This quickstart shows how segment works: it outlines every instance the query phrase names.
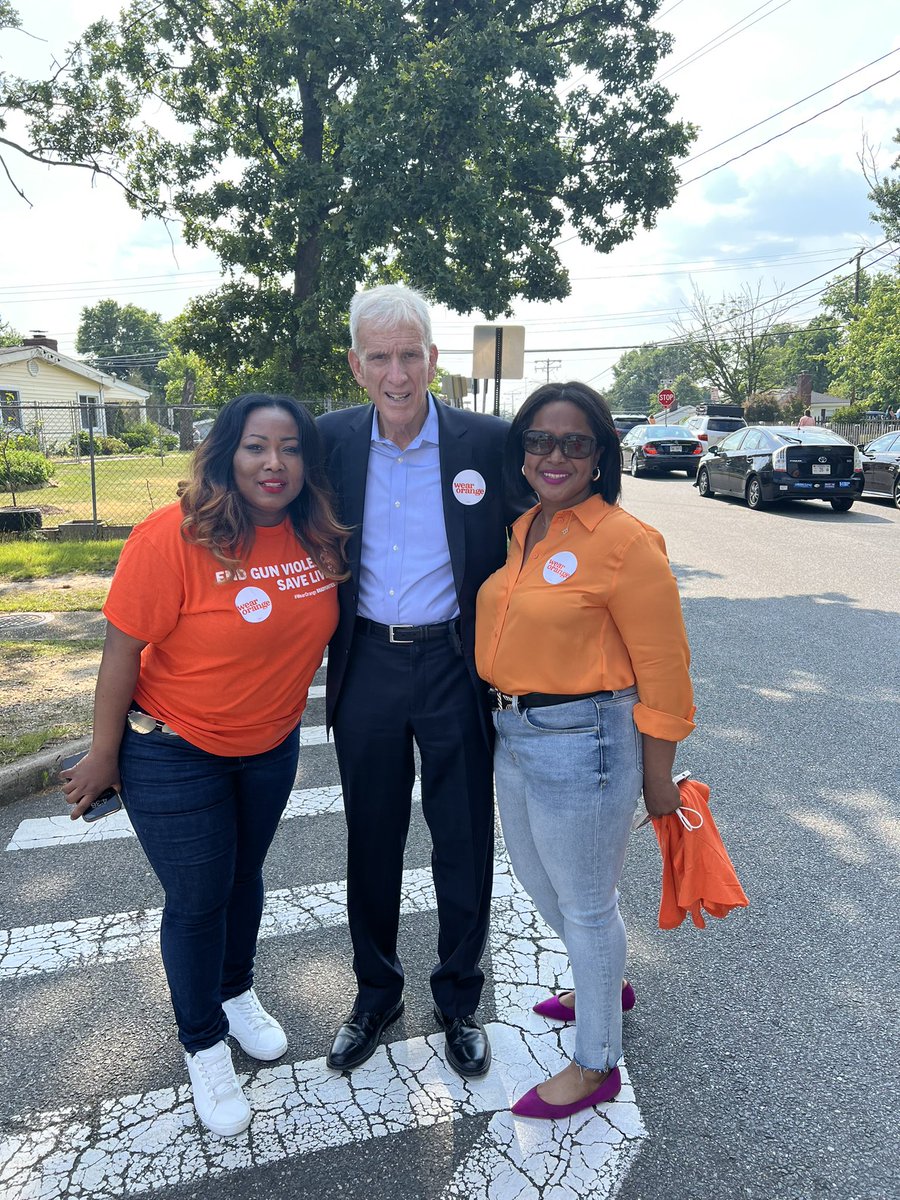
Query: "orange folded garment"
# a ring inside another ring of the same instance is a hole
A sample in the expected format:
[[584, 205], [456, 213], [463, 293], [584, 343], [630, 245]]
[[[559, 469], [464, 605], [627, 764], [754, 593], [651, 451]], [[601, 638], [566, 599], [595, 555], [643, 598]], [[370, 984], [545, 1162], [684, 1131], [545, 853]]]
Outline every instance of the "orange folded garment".
[[734, 907], [745, 907], [749, 904], [708, 807], [709, 787], [700, 781], [688, 779], [679, 785], [682, 796], [682, 810], [652, 820], [663, 859], [662, 890], [658, 922], [661, 930], [679, 927], [689, 911], [697, 928], [705, 928], [703, 912], [715, 917], [725, 917]]

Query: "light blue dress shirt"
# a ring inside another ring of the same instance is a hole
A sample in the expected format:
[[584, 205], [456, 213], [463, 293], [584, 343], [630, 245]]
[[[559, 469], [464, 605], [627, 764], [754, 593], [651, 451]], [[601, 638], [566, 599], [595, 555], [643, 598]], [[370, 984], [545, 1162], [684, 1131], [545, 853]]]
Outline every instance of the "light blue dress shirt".
[[362, 534], [358, 615], [386, 624], [424, 625], [444, 622], [459, 615], [444, 518], [438, 444], [439, 428], [434, 398], [429, 393], [427, 418], [418, 436], [403, 450], [379, 433], [377, 411], [373, 417]]

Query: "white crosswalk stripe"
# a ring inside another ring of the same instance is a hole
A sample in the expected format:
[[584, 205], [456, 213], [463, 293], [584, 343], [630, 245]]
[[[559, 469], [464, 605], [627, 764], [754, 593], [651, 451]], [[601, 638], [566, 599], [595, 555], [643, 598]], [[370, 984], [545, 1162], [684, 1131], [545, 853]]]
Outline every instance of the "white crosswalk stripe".
[[[92, 1112], [66, 1110], [23, 1114], [9, 1123], [10, 1133], [0, 1140], [0, 1193], [21, 1200], [60, 1200], [77, 1195], [99, 1200], [186, 1184], [328, 1149], [483, 1113], [494, 1113], [487, 1129], [445, 1188], [442, 1200], [590, 1195], [611, 1196], [646, 1134], [626, 1072], [616, 1101], [563, 1122], [533, 1124], [513, 1119], [507, 1108], [533, 1081], [556, 1071], [571, 1054], [572, 1029], [550, 1028], [530, 1011], [531, 1002], [542, 991], [538, 977], [556, 980], [562, 960], [503, 862], [498, 864], [491, 946], [497, 1007], [505, 1019], [488, 1025], [494, 1056], [491, 1071], [484, 1079], [464, 1081], [448, 1069], [442, 1056], [442, 1034], [383, 1044], [370, 1061], [347, 1077], [329, 1072], [322, 1058], [258, 1069], [245, 1088], [255, 1115], [249, 1131], [233, 1139], [217, 1139], [197, 1124], [186, 1085], [101, 1101]], [[522, 982], [525, 961], [535, 964], [535, 977]], [[589, 1180], [603, 1184], [603, 1190], [584, 1190]]]
[[[185, 1076], [179, 1068], [174, 1085], [139, 1094], [97, 1095], [91, 1101], [45, 1111], [22, 1111], [5, 1121], [0, 1140], [0, 1200], [101, 1200], [181, 1188], [191, 1194], [205, 1180], [222, 1179], [223, 1196], [246, 1194], [257, 1169], [327, 1151], [340, 1163], [341, 1146], [386, 1139], [393, 1134], [487, 1116], [488, 1123], [470, 1151], [456, 1157], [437, 1200], [565, 1200], [578, 1196], [611, 1199], [647, 1135], [625, 1069], [623, 1089], [615, 1102], [559, 1123], [515, 1120], [508, 1111], [511, 1101], [571, 1058], [575, 1030], [543, 1021], [532, 1012], [533, 1002], [566, 983], [566, 957], [515, 880], [501, 845], [496, 863], [489, 964], [497, 1019], [488, 1025], [494, 1063], [484, 1079], [464, 1082], [445, 1065], [442, 1033], [384, 1042], [370, 1061], [346, 1077], [329, 1072], [322, 1058], [258, 1066], [244, 1084], [254, 1114], [249, 1130], [233, 1139], [218, 1139], [197, 1122]], [[67, 972], [128, 963], [158, 953], [159, 908], [73, 917], [0, 931], [0, 980], [8, 984], [53, 976], [57, 988]], [[283, 938], [346, 926], [346, 883], [344, 879], [268, 891], [260, 938]], [[135, 836], [125, 813], [118, 813], [91, 826], [62, 814], [20, 821], [6, 844], [18, 867], [31, 859], [26, 850], [54, 855]], [[283, 820], [294, 822], [343, 813], [340, 786], [328, 785], [292, 791]], [[429, 866], [403, 872], [402, 915], [431, 912], [436, 905]], [[301, 746], [325, 745], [324, 725], [301, 729]], [[310, 695], [319, 700], [325, 689], [317, 686]], [[335, 860], [343, 858], [343, 838]]]
[[[134, 831], [126, 813], [121, 810], [96, 822], [72, 821], [65, 812], [51, 817], [27, 819], [20, 822], [5, 849], [10, 852], [83, 844], [99, 841], [134, 837]], [[292, 790], [282, 820], [343, 813], [341, 785]], [[421, 800], [421, 786], [418, 780], [414, 786], [413, 800]]]

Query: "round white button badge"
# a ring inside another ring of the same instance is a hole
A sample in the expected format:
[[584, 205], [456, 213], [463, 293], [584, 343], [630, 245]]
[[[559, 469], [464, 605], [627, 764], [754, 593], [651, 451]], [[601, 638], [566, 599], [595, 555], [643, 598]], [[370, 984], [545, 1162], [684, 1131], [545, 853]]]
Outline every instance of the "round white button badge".
[[241, 589], [235, 597], [235, 605], [242, 618], [249, 623], [259, 623], [271, 616], [272, 608], [271, 598], [260, 588], [251, 586]]
[[575, 573], [578, 564], [576, 556], [570, 552], [561, 552], [548, 559], [543, 568], [543, 579], [553, 586], [565, 581]]
[[453, 494], [460, 503], [466, 505], [473, 505], [479, 503], [484, 497], [486, 490], [486, 483], [483, 477], [479, 472], [470, 469], [459, 472], [455, 477], [452, 483]]

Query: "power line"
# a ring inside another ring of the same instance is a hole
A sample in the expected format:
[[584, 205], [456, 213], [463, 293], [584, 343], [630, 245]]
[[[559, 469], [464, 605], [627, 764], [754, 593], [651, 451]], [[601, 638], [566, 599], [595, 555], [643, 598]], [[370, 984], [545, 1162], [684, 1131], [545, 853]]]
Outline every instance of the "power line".
[[[793, 0], [784, 0], [778, 5], [749, 24], [743, 25], [751, 17], [768, 7], [772, 0], [765, 0], [765, 3], [752, 10], [733, 25], [727, 28], [668, 69], [656, 79], [660, 83], [686, 67], [693, 65], [707, 54], [719, 48], [734, 38], [789, 4]], [[730, 38], [724, 36], [731, 33]]]
[[680, 166], [682, 167], [726, 145], [802, 104], [875, 65], [900, 52], [900, 46], [822, 87], [799, 100], [781, 109], [739, 132], [692, 156], [681, 161]]
[[823, 115], [864, 94], [873, 88], [900, 75], [900, 69], [874, 82], [856, 93], [846, 97], [775, 135], [697, 176], [682, 182], [679, 187], [679, 193], [685, 187], [694, 183], [766, 146]]

